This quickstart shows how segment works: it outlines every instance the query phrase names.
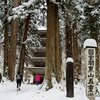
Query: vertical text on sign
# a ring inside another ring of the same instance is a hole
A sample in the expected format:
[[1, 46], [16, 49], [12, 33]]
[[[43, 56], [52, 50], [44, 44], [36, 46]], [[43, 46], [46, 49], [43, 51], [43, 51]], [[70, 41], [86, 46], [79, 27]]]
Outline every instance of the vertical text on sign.
[[95, 96], [95, 48], [87, 48], [87, 96]]

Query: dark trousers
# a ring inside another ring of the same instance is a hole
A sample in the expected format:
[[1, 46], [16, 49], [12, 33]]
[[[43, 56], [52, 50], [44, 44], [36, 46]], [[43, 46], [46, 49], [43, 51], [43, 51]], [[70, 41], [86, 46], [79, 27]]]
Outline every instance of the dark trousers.
[[40, 81], [36, 81], [36, 85], [39, 85], [40, 83]]
[[17, 88], [21, 87], [21, 80], [17, 80]]

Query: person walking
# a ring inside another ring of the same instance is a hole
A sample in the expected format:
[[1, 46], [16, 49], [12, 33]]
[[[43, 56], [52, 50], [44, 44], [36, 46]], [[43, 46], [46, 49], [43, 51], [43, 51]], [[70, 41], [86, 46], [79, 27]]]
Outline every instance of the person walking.
[[16, 76], [17, 89], [19, 91], [20, 91], [22, 79], [22, 76], [19, 71]]
[[38, 72], [35, 76], [35, 82], [38, 86], [40, 84], [41, 78], [39, 73]]
[[2, 74], [0, 72], [0, 84], [2, 80]]

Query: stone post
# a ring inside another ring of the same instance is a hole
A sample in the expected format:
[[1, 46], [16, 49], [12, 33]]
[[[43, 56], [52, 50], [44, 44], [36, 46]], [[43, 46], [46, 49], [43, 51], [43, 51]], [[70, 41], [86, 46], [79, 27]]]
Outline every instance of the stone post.
[[86, 69], [86, 94], [89, 99], [90, 100], [95, 100], [95, 95], [96, 88], [95, 84], [96, 86], [95, 79], [95, 75], [96, 61], [96, 50], [97, 44], [95, 40], [93, 39], [87, 39], [84, 43], [85, 58], [85, 63], [86, 67], [85, 65]]

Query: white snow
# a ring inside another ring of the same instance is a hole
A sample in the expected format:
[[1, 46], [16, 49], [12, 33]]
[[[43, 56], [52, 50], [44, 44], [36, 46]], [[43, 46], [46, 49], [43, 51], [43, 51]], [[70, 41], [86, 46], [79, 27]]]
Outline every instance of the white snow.
[[73, 59], [69, 57], [68, 57], [66, 61], [66, 63], [69, 62], [73, 62]]
[[38, 30], [47, 30], [47, 28], [45, 27], [38, 27]]
[[84, 48], [89, 47], [97, 47], [97, 44], [95, 40], [93, 39], [86, 39], [84, 43]]
[[2, 23], [0, 19], [0, 27], [2, 27]]
[[[66, 86], [64, 89], [60, 88], [61, 84], [55, 84], [54, 88], [53, 88], [48, 91], [45, 91], [42, 87], [41, 89], [42, 85], [37, 85], [39, 86], [35, 85], [27, 84], [22, 84], [21, 89], [21, 91], [17, 91], [16, 86], [16, 82], [5, 81], [4, 83], [0, 83], [0, 100], [90, 100], [86, 97], [85, 93], [85, 89], [83, 85], [81, 84], [75, 85], [74, 88], [74, 96], [75, 97], [71, 98], [66, 97]], [[96, 97], [96, 100], [100, 100], [100, 97]]]

